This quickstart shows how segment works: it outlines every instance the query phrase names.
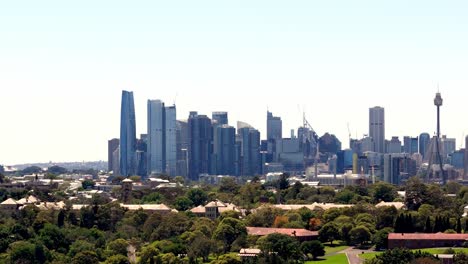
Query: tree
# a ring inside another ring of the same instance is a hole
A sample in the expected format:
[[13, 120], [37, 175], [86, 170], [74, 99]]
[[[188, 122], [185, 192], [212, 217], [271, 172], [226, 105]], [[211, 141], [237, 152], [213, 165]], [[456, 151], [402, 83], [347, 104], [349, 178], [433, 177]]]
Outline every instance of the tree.
[[380, 250], [388, 248], [388, 234], [394, 231], [393, 230], [393, 229], [388, 227], [378, 231], [373, 235], [372, 240], [372, 241], [375, 245], [376, 250]]
[[318, 256], [323, 256], [325, 255], [325, 251], [324, 246], [320, 241], [314, 240], [312, 241], [307, 241], [302, 243], [301, 247], [301, 251], [305, 254], [310, 254], [313, 256], [313, 260], [316, 260]]
[[127, 248], [129, 245], [129, 243], [124, 239], [117, 239], [108, 243], [107, 248], [111, 253], [111, 255], [127, 255]]
[[209, 263], [211, 264], [240, 264], [242, 263], [239, 257], [236, 253], [228, 253], [230, 254], [225, 254], [221, 256], [217, 259]]
[[42, 168], [41, 168], [37, 166], [31, 166], [29, 167], [28, 167], [22, 170], [21, 173], [23, 175], [27, 175], [40, 173], [42, 172]]
[[[388, 263], [397, 264], [418, 263], [422, 263], [420, 262], [412, 262], [419, 259], [424, 259], [433, 260], [436, 258], [429, 253], [420, 251], [414, 252], [407, 249], [394, 248], [396, 249], [387, 250], [381, 254], [377, 255], [374, 259], [365, 263], [374, 264], [386, 264]], [[423, 263], [433, 263], [431, 262], [422, 262]]]
[[259, 239], [258, 243], [261, 250], [266, 253], [270, 252], [271, 253], [275, 252], [280, 257], [285, 261], [292, 259], [299, 259], [301, 255], [300, 246], [299, 242], [295, 239], [287, 235], [275, 233]]
[[160, 253], [158, 249], [152, 245], [147, 245], [149, 246], [144, 247], [141, 252], [139, 264], [156, 264], [155, 259]]
[[236, 240], [241, 236], [247, 236], [247, 231], [245, 226], [243, 222], [238, 219], [230, 218], [225, 218], [220, 222], [215, 231], [213, 235], [213, 238], [218, 240], [224, 243], [224, 252], [228, 252], [235, 240]]
[[192, 207], [193, 205], [193, 201], [188, 198], [184, 196], [177, 198], [174, 204], [175, 209], [179, 211], [186, 211]]
[[371, 234], [368, 228], [364, 226], [357, 226], [350, 231], [350, 235], [351, 243], [355, 245], [362, 245], [371, 240]]
[[186, 197], [192, 201], [193, 206], [197, 206], [205, 204], [208, 198], [208, 195], [202, 190], [198, 188], [192, 188], [194, 189], [189, 189], [186, 195]]
[[405, 203], [406, 207], [410, 210], [418, 210], [419, 207], [428, 200], [428, 190], [427, 186], [423, 183], [421, 179], [417, 177], [412, 177], [406, 182], [406, 186], [405, 191], [406, 189]]
[[95, 186], [95, 182], [92, 180], [84, 180], [82, 183], [83, 190], [84, 189], [90, 189], [94, 187]]
[[122, 255], [115, 255], [105, 259], [107, 260], [103, 263], [106, 264], [130, 264], [130, 263], [127, 257]]
[[57, 217], [57, 226], [61, 228], [62, 227], [64, 226], [65, 218], [65, 214], [64, 210], [60, 210]]
[[432, 229], [433, 231], [431, 223], [430, 218], [431, 217], [427, 216], [424, 230], [425, 233], [432, 233]]
[[72, 259], [71, 264], [99, 264], [99, 260], [96, 253], [92, 251], [84, 251], [79, 253]]
[[84, 240], [76, 240], [76, 241], [72, 243], [68, 252], [68, 256], [70, 257], [74, 257], [76, 255], [80, 252], [88, 251], [92, 251], [95, 249], [95, 245], [91, 243]]
[[[11, 263], [29, 263], [33, 264], [38, 263], [36, 257], [37, 249], [35, 245], [31, 243], [24, 241], [19, 241], [12, 244], [11, 243], [8, 253], [10, 260]], [[42, 253], [44, 251], [43, 247], [42, 249]]]
[[332, 245], [334, 240], [336, 240], [340, 238], [339, 229], [337, 225], [335, 223], [331, 222], [326, 224], [319, 230], [319, 236], [322, 241], [326, 242], [330, 242], [331, 246]]
[[47, 171], [49, 173], [56, 175], [66, 174], [69, 171], [66, 168], [58, 166], [52, 166], [48, 168]]
[[468, 254], [461, 252], [457, 253], [453, 256], [453, 263], [462, 264], [468, 264]]
[[456, 231], [458, 234], [462, 233], [462, 227], [460, 218], [457, 218]]

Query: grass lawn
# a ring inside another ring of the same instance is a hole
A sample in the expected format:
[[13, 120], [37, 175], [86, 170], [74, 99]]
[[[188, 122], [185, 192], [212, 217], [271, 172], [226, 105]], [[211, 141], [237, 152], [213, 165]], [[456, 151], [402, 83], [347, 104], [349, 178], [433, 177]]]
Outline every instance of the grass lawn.
[[316, 261], [308, 261], [304, 263], [308, 264], [348, 264], [348, 262], [347, 258], [345, 254], [339, 254], [328, 257], [323, 258], [325, 259], [320, 259]]
[[326, 245], [325, 248], [325, 255], [329, 255], [346, 249], [350, 246], [342, 245], [335, 245], [331, 247], [332, 246]]

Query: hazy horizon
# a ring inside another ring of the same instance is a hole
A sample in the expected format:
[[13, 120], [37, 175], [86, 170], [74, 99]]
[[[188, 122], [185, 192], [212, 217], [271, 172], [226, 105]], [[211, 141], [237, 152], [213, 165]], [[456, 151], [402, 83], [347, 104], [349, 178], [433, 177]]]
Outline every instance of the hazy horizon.
[[77, 3], [58, 1], [0, 2], [0, 85], [1, 89], [0, 108], [2, 127], [0, 139], [0, 164], [107, 160], [107, 140], [119, 137], [121, 90], [134, 91], [138, 135], [146, 132], [146, 100], [159, 99], [170, 105], [176, 103], [178, 119], [187, 119], [190, 110], [210, 116], [212, 111], [229, 111], [229, 124], [235, 126], [237, 121], [244, 121], [259, 129], [265, 139], [267, 109], [283, 119], [283, 136], [287, 137], [302, 124], [302, 111], [320, 136], [327, 132], [337, 135], [345, 149], [348, 145], [348, 122], [353, 139], [368, 133], [368, 109], [377, 105], [385, 108], [386, 138], [418, 135], [423, 132], [434, 134], [436, 109], [432, 102], [439, 87], [444, 103], [441, 109], [441, 134], [457, 139], [457, 149], [465, 142], [461, 138], [468, 133], [468, 124], [463, 119], [468, 113], [466, 105], [468, 81], [466, 74], [468, 63], [468, 3], [461, 1], [336, 1], [319, 2], [309, 1], [239, 1], [235, 2], [215, 1], [143, 1], [136, 3], [121, 1], [81, 1]]

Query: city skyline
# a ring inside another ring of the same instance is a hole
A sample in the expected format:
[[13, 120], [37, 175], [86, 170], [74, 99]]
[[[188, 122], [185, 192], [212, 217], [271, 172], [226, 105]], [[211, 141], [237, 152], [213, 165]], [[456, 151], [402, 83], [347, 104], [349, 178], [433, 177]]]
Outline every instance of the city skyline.
[[465, 142], [462, 136], [468, 134], [468, 124], [463, 121], [468, 112], [464, 106], [467, 95], [468, 79], [464, 71], [468, 65], [466, 3], [455, 1], [440, 3], [436, 1], [393, 1], [389, 3], [360, 2], [316, 3], [301, 1], [291, 4], [267, 1], [230, 3], [208, 2], [195, 4], [188, 1], [184, 4], [143, 2], [136, 6], [119, 2], [82, 2], [79, 6], [58, 1], [39, 4], [31, 1], [26, 4], [10, 2], [0, 4], [0, 33], [4, 36], [0, 48], [0, 86], [3, 92], [0, 98], [0, 110], [3, 125], [0, 140], [0, 164], [8, 165], [31, 162], [97, 160], [107, 160], [107, 139], [118, 138], [121, 89], [135, 92], [136, 135], [147, 132], [146, 100], [159, 98], [168, 105], [177, 104], [177, 119], [187, 119], [191, 110], [210, 117], [213, 111], [229, 111], [229, 125], [235, 126], [236, 121], [245, 121], [260, 131], [262, 139], [266, 137], [266, 110], [282, 118], [282, 133], [285, 137], [302, 125], [302, 112], [320, 136], [328, 132], [336, 135], [346, 149], [348, 140], [348, 122], [353, 138], [368, 134], [368, 109], [377, 105], [385, 108], [385, 139], [397, 136], [403, 142], [403, 136], [415, 137], [424, 131], [434, 136], [436, 111], [432, 100], [439, 88], [445, 103], [441, 108], [441, 133], [457, 140], [457, 149]]

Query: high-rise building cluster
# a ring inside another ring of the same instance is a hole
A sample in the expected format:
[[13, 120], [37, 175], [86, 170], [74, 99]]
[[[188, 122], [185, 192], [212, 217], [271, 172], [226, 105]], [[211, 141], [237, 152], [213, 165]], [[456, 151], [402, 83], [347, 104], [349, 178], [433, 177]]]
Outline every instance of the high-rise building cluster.
[[[385, 136], [385, 109], [379, 106], [369, 108], [369, 132], [360, 139], [352, 139], [349, 134], [349, 149], [342, 149], [341, 141], [334, 134], [326, 133], [320, 138], [304, 116], [304, 124], [295, 131], [292, 129], [290, 137], [283, 137], [282, 119], [268, 110], [266, 117], [266, 139], [262, 140], [259, 130], [244, 122], [238, 121], [236, 127], [230, 126], [227, 112], [217, 111], [212, 113], [211, 118], [195, 111], [190, 112], [186, 120], [177, 120], [176, 105], [167, 106], [162, 100], [147, 100], [147, 131], [137, 139], [134, 100], [132, 92], [122, 91], [120, 138], [108, 141], [108, 169], [116, 175], [128, 176], [137, 175], [144, 177], [156, 175], [182, 176], [195, 182], [201, 177], [214, 175], [251, 176], [280, 172], [317, 177], [321, 174], [344, 174], [349, 171], [356, 175], [365, 175], [392, 183], [398, 184], [411, 176], [424, 174], [423, 169], [434, 172], [433, 176], [454, 176], [458, 169], [468, 177], [468, 148], [458, 150], [455, 139], [436, 135], [432, 137], [427, 133], [421, 133], [417, 136], [404, 136], [401, 141], [398, 136], [392, 136], [388, 141]], [[440, 163], [447, 167], [446, 171], [432, 167]], [[468, 136], [465, 143], [468, 147]]]

